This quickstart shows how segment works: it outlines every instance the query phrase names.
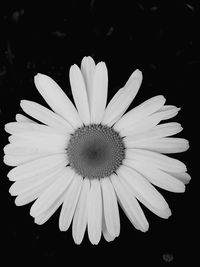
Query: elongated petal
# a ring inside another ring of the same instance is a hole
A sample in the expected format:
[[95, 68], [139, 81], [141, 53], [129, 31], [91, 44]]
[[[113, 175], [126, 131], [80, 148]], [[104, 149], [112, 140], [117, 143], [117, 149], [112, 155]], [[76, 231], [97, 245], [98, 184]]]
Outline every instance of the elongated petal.
[[61, 171], [63, 171], [65, 167], [64, 166], [54, 170], [50, 173], [48, 173], [48, 174], [41, 177], [41, 176], [28, 179], [25, 179], [17, 181], [10, 187], [9, 192], [12, 196], [17, 196], [15, 195], [21, 194], [32, 189], [36, 187], [39, 188], [40, 188], [40, 184], [41, 186], [45, 181], [49, 180], [54, 181]]
[[[38, 183], [38, 184], [34, 186], [30, 189], [23, 192], [18, 195], [15, 200], [15, 204], [18, 206], [22, 206], [27, 204], [33, 201], [42, 195], [47, 189], [55, 180], [55, 179], [57, 176], [58, 178], [59, 172], [56, 177], [53, 175], [47, 179], [45, 179], [41, 182], [43, 183]], [[55, 172], [54, 173], [56, 176]]]
[[66, 168], [62, 175], [58, 177], [52, 185], [48, 187], [46, 191], [38, 198], [32, 206], [30, 211], [30, 215], [34, 217], [35, 217], [47, 210], [62, 194], [64, 192], [71, 182], [74, 176], [74, 172], [70, 167], [66, 167]]
[[150, 130], [142, 133], [132, 134], [127, 136], [130, 136], [136, 142], [142, 140], [148, 140], [159, 139], [164, 137], [171, 136], [178, 133], [182, 131], [183, 129], [179, 123], [175, 123], [171, 122], [169, 123], [161, 124], [154, 127]]
[[117, 173], [120, 177], [126, 181], [132, 192], [137, 199], [154, 213], [160, 217], [164, 218], [168, 218], [171, 214], [171, 212], [167, 203], [160, 193], [140, 174], [134, 170], [125, 166], [122, 166], [118, 171]]
[[32, 101], [24, 100], [23, 99], [20, 103], [20, 105], [24, 112], [25, 112], [32, 117], [41, 122], [55, 129], [60, 132], [60, 131], [64, 133], [71, 133], [75, 130], [74, 129], [69, 122], [68, 122], [60, 116], [52, 111], [39, 104]]
[[[59, 132], [55, 129], [51, 127], [48, 126], [30, 122], [31, 123], [21, 122], [10, 122], [5, 125], [5, 131], [11, 134], [16, 134], [20, 133], [31, 132], [34, 134], [35, 132], [40, 133], [45, 133], [49, 134], [53, 133], [55, 134], [59, 134]], [[66, 136], [68, 134], [66, 133], [65, 133]], [[64, 135], [64, 133], [62, 134]]]
[[185, 185], [180, 181], [169, 174], [161, 170], [160, 170], [154, 166], [151, 165], [147, 162], [143, 163], [125, 159], [124, 161], [124, 165], [125, 165], [136, 170], [143, 175], [153, 184], [159, 187], [168, 191], [179, 193], [181, 193], [185, 191]]
[[107, 242], [109, 242], [113, 241], [116, 237], [117, 236], [111, 236], [110, 233], [109, 233], [106, 225], [104, 212], [103, 211], [102, 222], [102, 231], [104, 238]]
[[69, 227], [71, 223], [75, 210], [76, 206], [79, 196], [82, 184], [82, 182], [83, 178], [79, 175], [75, 174], [75, 175], [72, 182], [69, 187], [65, 195], [65, 198], [62, 207], [59, 219], [59, 227], [61, 231], [66, 231]]
[[130, 137], [125, 137], [124, 140], [125, 144], [127, 148], [138, 148], [150, 150], [162, 153], [177, 153], [186, 151], [189, 147], [189, 143], [186, 139], [180, 138], [174, 138], [170, 137], [162, 138], [154, 140], [139, 140], [135, 141], [134, 138]]
[[[15, 156], [31, 156], [35, 154], [35, 156], [45, 155], [49, 154], [58, 153], [65, 153], [65, 149], [66, 145], [60, 146], [56, 147], [56, 143], [53, 147], [48, 146], [47, 141], [40, 147], [40, 143], [42, 143], [42, 138], [39, 139], [34, 141], [36, 142], [32, 144], [31, 145], [31, 140], [28, 142], [19, 143], [9, 144], [4, 147], [4, 152], [6, 155]], [[57, 143], [60, 144], [60, 142]], [[51, 139], [54, 140], [56, 139]]]
[[37, 177], [42, 177], [43, 175], [47, 175], [53, 171], [54, 169], [58, 169], [59, 167], [67, 165], [68, 162], [65, 154], [54, 154], [56, 155], [51, 155], [47, 157], [31, 161], [31, 162], [18, 166], [9, 171], [7, 175], [10, 181], [16, 181], [24, 179], [30, 179], [34, 178], [37, 179]]
[[91, 123], [99, 123], [101, 122], [104, 115], [107, 100], [108, 82], [108, 75], [106, 66], [104, 62], [101, 62], [97, 64], [95, 68], [93, 80], [93, 85], [91, 97]]
[[149, 99], [138, 106], [134, 108], [128, 112], [120, 119], [116, 123], [114, 126], [116, 130], [120, 131], [124, 129], [125, 128], [129, 127], [134, 124], [141, 120], [150, 115], [161, 108], [164, 104], [166, 100], [162, 95], [158, 95]]
[[27, 163], [31, 161], [36, 159], [40, 159], [46, 157], [50, 155], [49, 153], [32, 153], [34, 154], [26, 155], [4, 155], [4, 156], [3, 160], [6, 165], [11, 166], [17, 166], [21, 164]]
[[88, 196], [90, 188], [90, 183], [88, 179], [86, 178], [83, 180], [81, 192], [79, 198], [75, 212], [73, 220], [72, 231], [74, 240], [76, 244], [80, 244], [82, 242], [86, 228], [87, 224], [88, 208]]
[[[159, 117], [160, 116], [154, 116], [155, 112], [153, 115], [149, 116], [146, 117], [141, 120], [134, 123], [135, 124], [130, 125], [130, 127], [128, 126], [120, 131], [120, 135], [123, 136], [137, 135], [138, 134], [143, 133], [152, 129], [161, 121]], [[114, 124], [114, 128], [115, 130], [115, 126]]]
[[91, 56], [87, 57], [84, 57], [81, 63], [81, 71], [84, 78], [85, 83], [87, 92], [88, 99], [89, 105], [90, 110], [91, 110], [92, 102], [93, 83], [94, 76], [95, 64], [95, 63]]
[[22, 206], [30, 203], [37, 199], [37, 198], [41, 196], [41, 194], [54, 182], [50, 179], [46, 181], [39, 186], [33, 188], [27, 191], [20, 194], [15, 198], [15, 202], [16, 206]]
[[[173, 117], [177, 114], [179, 109], [173, 106], [171, 107], [173, 108], [167, 108], [169, 106], [166, 106], [166, 108], [161, 108], [160, 111], [155, 112], [149, 116], [144, 117], [139, 120], [136, 120], [129, 125], [128, 126], [128, 123], [126, 127], [121, 129], [120, 132], [121, 136], [125, 136], [133, 134], [137, 134], [142, 133], [151, 129], [162, 121]], [[117, 127], [118, 126], [114, 125], [114, 128], [118, 131]]]
[[[40, 152], [37, 148], [31, 147], [29, 147], [25, 145], [19, 145], [9, 144], [4, 147], [4, 154], [18, 157], [16, 156], [31, 156], [35, 154], [35, 156], [40, 155], [41, 153], [49, 154], [50, 152], [51, 151], [46, 151], [46, 153], [45, 152], [40, 150]], [[61, 151], [56, 151], [59, 152], [63, 152]]]
[[34, 222], [39, 225], [42, 225], [43, 224], [53, 215], [63, 202], [65, 197], [66, 192], [67, 188], [56, 200], [49, 208], [42, 213], [37, 216], [34, 218]]
[[[47, 153], [45, 154], [52, 153], [64, 153], [68, 143], [69, 137], [68, 135], [49, 134], [45, 133], [45, 134], [37, 132], [34, 133], [30, 132], [25, 132], [23, 133], [19, 133], [14, 135], [9, 138], [10, 141], [11, 139], [11, 144], [6, 145], [4, 148], [4, 152], [5, 154], [14, 155], [28, 155], [32, 153]], [[17, 139], [21, 137], [21, 140]]]
[[102, 229], [102, 203], [101, 190], [99, 180], [95, 179], [93, 180], [91, 180], [91, 186], [88, 197], [88, 235], [91, 243], [96, 245], [97, 244], [99, 243], [101, 237]]
[[106, 108], [103, 120], [102, 121], [103, 124], [107, 124], [108, 126], [112, 126], [116, 121], [120, 119], [120, 118], [125, 112], [135, 97], [140, 87], [142, 80], [142, 74], [139, 70], [135, 70], [132, 74], [123, 88], [120, 89], [114, 96], [111, 100]]
[[148, 162], [148, 164], [151, 164], [156, 167], [162, 170], [167, 171], [176, 172], [174, 173], [184, 172], [187, 170], [185, 164], [178, 160], [159, 153], [141, 149], [127, 149], [126, 152], [126, 159], [128, 159], [141, 162], [142, 163]]
[[34, 80], [36, 87], [49, 106], [58, 114], [70, 123], [74, 128], [82, 126], [82, 123], [79, 116], [77, 111], [73, 104], [67, 96], [58, 85], [54, 80], [47, 76], [42, 74], [37, 74], [34, 78]]
[[82, 121], [85, 125], [88, 125], [90, 122], [90, 113], [88, 99], [87, 93], [83, 77], [81, 72], [77, 65], [72, 65], [74, 66], [71, 66], [69, 74], [71, 87], [74, 100], [75, 103], [80, 117]]
[[148, 230], [149, 225], [143, 212], [140, 206], [135, 197], [131, 194], [130, 190], [125, 182], [120, 176], [112, 175], [111, 176], [111, 180], [115, 190], [121, 206], [127, 216], [136, 229], [140, 230], [144, 232]]
[[161, 115], [163, 120], [165, 120], [175, 117], [181, 109], [182, 108], [177, 108], [176, 106], [170, 105], [165, 105], [159, 109], [156, 113], [160, 113], [158, 114]]
[[21, 122], [26, 123], [28, 122], [35, 123], [34, 121], [25, 116], [21, 114], [16, 114], [16, 118], [15, 116], [17, 122]]
[[120, 227], [119, 214], [117, 200], [112, 184], [109, 178], [100, 179], [103, 196], [103, 203], [105, 220], [106, 226], [108, 231], [111, 236], [115, 237], [119, 235], [120, 231]]
[[173, 170], [169, 171], [166, 172], [179, 180], [185, 184], [188, 184], [190, 182], [191, 178], [191, 177], [188, 173], [184, 172], [172, 172], [172, 171]]
[[[43, 146], [39, 147], [39, 142], [32, 144], [30, 142], [24, 143], [26, 142], [22, 143], [9, 144], [4, 147], [4, 151], [7, 156], [17, 157], [26, 157], [27, 155], [27, 159], [28, 161], [28, 157], [32, 158], [32, 156], [40, 158], [42, 156], [46, 156], [52, 154], [61, 153], [65, 153], [65, 147], [55, 147], [57, 146], [52, 147], [48, 147], [44, 142]], [[42, 142], [42, 140], [39, 141]]]

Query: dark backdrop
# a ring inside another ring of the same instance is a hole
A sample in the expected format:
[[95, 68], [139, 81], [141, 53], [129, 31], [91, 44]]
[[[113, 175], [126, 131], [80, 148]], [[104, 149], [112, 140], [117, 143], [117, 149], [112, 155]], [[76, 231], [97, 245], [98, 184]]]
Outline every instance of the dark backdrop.
[[[143, 73], [144, 79], [140, 90], [130, 108], [155, 95], [162, 94], [167, 98], [167, 103], [183, 108], [175, 120], [182, 123], [184, 130], [179, 136], [189, 139], [192, 146], [193, 133], [197, 127], [194, 123], [198, 113], [195, 103], [199, 88], [199, 81], [200, 59], [198, 38], [200, 29], [199, 24], [199, 2], [189, 1], [103, 1], [98, 0], [78, 1], [65, 1], [65, 5], [61, 6], [55, 2], [44, 7], [36, 3], [28, 6], [22, 5], [8, 5], [0, 8], [0, 94], [1, 124], [13, 121], [16, 113], [20, 111], [19, 103], [21, 99], [32, 100], [47, 105], [34, 87], [33, 78], [38, 71], [54, 78], [67, 93], [71, 97], [68, 75], [70, 65], [80, 63], [83, 56], [91, 55], [97, 61], [105, 61], [107, 65], [109, 74], [109, 99], [126, 81], [131, 73], [138, 67]], [[194, 247], [196, 220], [193, 206], [194, 201], [195, 176], [184, 194], [175, 194], [160, 190], [168, 202], [174, 215], [168, 220], [160, 219], [144, 208], [145, 213], [150, 223], [150, 229], [146, 234], [136, 230], [121, 211], [121, 235], [114, 242], [108, 243], [102, 240], [97, 248], [89, 244], [87, 234], [81, 246], [76, 246], [72, 240], [71, 229], [64, 233], [59, 232], [58, 225], [59, 211], [44, 226], [36, 226], [29, 214], [30, 205], [19, 207], [14, 206], [14, 198], [9, 195], [8, 190], [11, 184], [6, 177], [9, 167], [3, 165], [1, 175], [0, 197], [2, 206], [1, 227], [3, 239], [3, 249], [1, 253], [6, 256], [8, 262], [20, 263], [24, 261], [49, 265], [74, 264], [71, 260], [81, 260], [84, 265], [108, 264], [109, 259], [114, 265], [115, 261], [121, 259], [125, 267], [127, 262], [135, 266], [143, 266], [144, 262], [158, 266], [173, 264], [177, 267], [180, 262], [190, 262], [194, 260]], [[173, 155], [187, 164], [189, 173], [193, 173], [192, 166], [193, 158], [191, 149], [186, 153]], [[8, 136], [1, 128], [2, 149], [6, 144]]]

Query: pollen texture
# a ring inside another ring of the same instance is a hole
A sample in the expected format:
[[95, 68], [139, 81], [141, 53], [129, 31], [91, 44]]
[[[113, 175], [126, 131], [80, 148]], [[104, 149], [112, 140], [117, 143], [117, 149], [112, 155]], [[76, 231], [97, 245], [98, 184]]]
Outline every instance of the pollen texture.
[[123, 160], [125, 157], [125, 147], [122, 136], [111, 127], [106, 126], [101, 124], [90, 124], [90, 125], [79, 128], [72, 134], [68, 144], [67, 150], [67, 154], [70, 166], [74, 169], [74, 171], [80, 175], [91, 179], [98, 178], [98, 179], [110, 176], [114, 172], [122, 165]]

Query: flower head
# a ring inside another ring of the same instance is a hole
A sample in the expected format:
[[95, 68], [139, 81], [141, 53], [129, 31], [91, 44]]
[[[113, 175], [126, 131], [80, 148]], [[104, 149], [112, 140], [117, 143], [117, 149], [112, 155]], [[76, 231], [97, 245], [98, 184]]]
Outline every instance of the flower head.
[[61, 231], [67, 231], [72, 221], [72, 230], [75, 243], [81, 244], [87, 226], [89, 238], [92, 244], [98, 244], [102, 234], [107, 241], [113, 241], [120, 233], [120, 224], [118, 202], [136, 229], [144, 232], [148, 230], [149, 224], [140, 206], [139, 201], [161, 218], [168, 218], [171, 214], [168, 204], [163, 197], [153, 185], [172, 192], [185, 192], [185, 184], [189, 182], [190, 178], [185, 166], [181, 161], [162, 154], [183, 152], [189, 148], [188, 141], [182, 138], [170, 137], [182, 130], [181, 124], [175, 122], [159, 123], [175, 116], [180, 109], [171, 105], [165, 105], [165, 98], [161, 95], [153, 97], [124, 114], [139, 90], [142, 80], [142, 73], [138, 70], [134, 71], [123, 88], [118, 91], [107, 105], [108, 78], [107, 69], [105, 63], [101, 62], [96, 65], [92, 57], [84, 57], [81, 63], [81, 68], [74, 64], [70, 69], [69, 76], [75, 106], [54, 80], [44, 74], [36, 74], [34, 81], [37, 89], [52, 110], [32, 101], [22, 100], [20, 105], [24, 112], [31, 116], [33, 120], [21, 114], [16, 114], [16, 122], [12, 122], [5, 125], [5, 129], [9, 134], [9, 144], [4, 147], [5, 154], [4, 159], [5, 164], [15, 167], [8, 174], [8, 178], [14, 182], [9, 191], [11, 195], [16, 196], [15, 203], [19, 206], [35, 201], [32, 206], [30, 212], [37, 224], [44, 224], [62, 204], [59, 220], [59, 227]]

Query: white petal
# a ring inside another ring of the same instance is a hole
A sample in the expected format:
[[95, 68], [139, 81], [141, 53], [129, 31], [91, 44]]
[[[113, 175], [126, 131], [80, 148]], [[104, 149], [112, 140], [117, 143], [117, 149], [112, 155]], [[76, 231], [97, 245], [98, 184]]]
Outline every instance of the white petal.
[[[179, 109], [173, 106], [164, 106], [158, 111], [157, 111], [149, 116], [144, 117], [139, 120], [132, 121], [132, 123], [126, 125], [126, 127], [121, 129], [120, 132], [121, 136], [125, 136], [133, 134], [137, 134], [142, 133], [151, 129], [163, 120], [165, 120], [173, 117], [177, 114]], [[117, 125], [114, 125], [115, 130], [120, 131], [117, 129]], [[141, 114], [142, 116], [142, 111], [141, 111], [138, 116]], [[126, 115], [125, 113], [124, 117]]]
[[69, 187], [65, 195], [65, 198], [62, 207], [59, 219], [59, 227], [61, 231], [66, 231], [69, 227], [71, 223], [75, 210], [76, 206], [79, 196], [83, 180], [83, 179], [80, 175], [76, 174], [75, 175], [72, 182]]
[[47, 189], [35, 202], [32, 206], [30, 211], [30, 215], [34, 217], [35, 217], [42, 213], [48, 209], [64, 192], [71, 182], [73, 178], [74, 174], [74, 172], [70, 167], [66, 167], [65, 170], [61, 176], [57, 177], [57, 178], [53, 184], [47, 188]]
[[177, 106], [169, 105], [165, 105], [159, 109], [156, 113], [159, 113], [160, 116], [162, 116], [162, 119], [165, 120], [172, 118], [176, 116], [180, 110], [180, 108], [175, 107]]
[[43, 182], [36, 186], [18, 195], [15, 200], [15, 204], [18, 206], [22, 206], [27, 204], [33, 201], [42, 195], [47, 188], [55, 181], [55, 177], [53, 176], [50, 177], [52, 178], [44, 180]]
[[167, 173], [171, 175], [179, 180], [185, 184], [188, 184], [190, 182], [191, 178], [191, 177], [188, 173], [184, 172], [176, 172], [168, 171]]
[[102, 203], [101, 190], [99, 180], [95, 179], [93, 180], [91, 180], [91, 186], [88, 197], [88, 235], [91, 243], [96, 245], [97, 244], [98, 244], [101, 238], [102, 228]]
[[182, 138], [171, 138], [173, 137], [162, 138], [154, 140], [144, 140], [134, 141], [134, 139], [129, 137], [125, 137], [123, 140], [127, 148], [137, 148], [150, 150], [155, 151], [161, 153], [177, 153], [186, 151], [189, 147], [189, 143], [186, 139]]
[[41, 158], [49, 156], [49, 154], [47, 153], [35, 153], [37, 154], [23, 155], [5, 155], [3, 160], [6, 165], [11, 166], [17, 166], [21, 164], [27, 163], [33, 160], [37, 159], [41, 159]]
[[162, 95], [158, 95], [149, 99], [138, 106], [134, 108], [125, 114], [120, 120], [116, 122], [115, 126], [114, 126], [116, 130], [120, 131], [140, 121], [146, 117], [150, 115], [159, 109], [163, 106], [166, 100]]
[[105, 221], [105, 217], [103, 213], [102, 220], [102, 231], [104, 238], [107, 242], [109, 242], [113, 241], [116, 237], [117, 236], [111, 236], [109, 232], [108, 231]]
[[[36, 148], [25, 145], [27, 144], [21, 145], [9, 144], [4, 147], [4, 152], [6, 155], [15, 156], [26, 156], [39, 155], [43, 153], [48, 154], [51, 152], [49, 151], [42, 151]], [[63, 152], [61, 151], [56, 151], [59, 152]]]
[[144, 232], [148, 230], [149, 226], [149, 225], [143, 212], [138, 202], [131, 192], [124, 180], [119, 176], [115, 175], [111, 175], [111, 180], [115, 190], [121, 206], [125, 213], [136, 229], [140, 230]]
[[87, 92], [88, 99], [90, 110], [91, 110], [92, 103], [91, 105], [92, 100], [93, 82], [95, 66], [95, 63], [91, 56], [87, 57], [84, 57], [81, 63], [81, 71], [84, 78], [85, 83]]
[[140, 133], [134, 134], [133, 132], [131, 135], [127, 135], [136, 142], [142, 140], [150, 140], [157, 139], [173, 135], [178, 133], [182, 131], [183, 129], [179, 123], [171, 122], [169, 123], [161, 124], [154, 127], [151, 130]]
[[60, 168], [52, 171], [52, 172], [45, 175], [45, 173], [41, 178], [41, 175], [31, 178], [27, 179], [22, 179], [13, 183], [9, 190], [9, 193], [13, 196], [24, 193], [24, 192], [37, 188], [40, 190], [40, 188], [46, 181], [51, 180], [52, 182], [56, 180], [56, 179], [63, 171], [65, 167], [64, 166]]
[[[134, 123], [135, 124], [130, 125], [130, 127], [128, 126], [120, 131], [120, 135], [123, 136], [134, 135], [138, 134], [143, 133], [150, 130], [154, 127], [161, 121], [159, 117], [154, 115], [158, 113], [154, 113], [153, 115], [149, 116], [146, 117], [141, 120]], [[114, 124], [114, 128], [117, 132], [118, 131], [115, 127], [115, 125]]]
[[35, 188], [24, 193], [19, 195], [15, 198], [15, 202], [16, 206], [22, 206], [30, 203], [37, 199], [48, 186], [48, 185], [49, 184], [45, 185], [45, 188], [41, 187], [40, 189], [37, 188], [36, 190]]
[[16, 118], [15, 116], [17, 122], [21, 122], [28, 123], [26, 122], [30, 123], [28, 122], [35, 123], [34, 121], [25, 116], [21, 114], [16, 114]]
[[20, 103], [20, 105], [24, 112], [25, 112], [32, 117], [41, 122], [55, 129], [60, 132], [60, 131], [64, 133], [72, 133], [74, 130], [70, 123], [69, 123], [64, 119], [60, 116], [52, 111], [41, 105], [32, 101], [24, 100], [23, 99]]
[[12, 169], [7, 175], [10, 181], [17, 181], [23, 179], [30, 179], [36, 177], [41, 177], [50, 173], [54, 170], [60, 168], [58, 167], [66, 166], [68, 162], [65, 154], [54, 154], [56, 155], [51, 155], [47, 157], [31, 161], [31, 162], [18, 166]]
[[90, 188], [90, 183], [88, 179], [86, 178], [83, 180], [82, 187], [77, 205], [74, 216], [73, 220], [72, 231], [74, 240], [76, 244], [80, 244], [82, 242], [86, 228], [87, 222], [87, 214], [88, 216], [87, 210], [88, 196]]
[[34, 80], [36, 87], [42, 96], [51, 108], [58, 114], [65, 119], [75, 128], [82, 126], [82, 123], [79, 116], [77, 111], [73, 104], [67, 96], [54, 80], [47, 76], [42, 74], [37, 74], [34, 78]]
[[147, 162], [160, 169], [165, 171], [169, 171], [177, 173], [178, 172], [184, 172], [187, 170], [185, 164], [178, 160], [159, 153], [145, 150], [141, 149], [127, 149], [126, 152], [126, 159], [129, 159], [141, 162], [143, 163]]
[[164, 218], [168, 218], [171, 214], [171, 212], [167, 203], [160, 193], [147, 181], [144, 177], [134, 170], [125, 166], [122, 166], [117, 172], [117, 173], [121, 178], [125, 180], [136, 198], [149, 209], [154, 213], [160, 217]]
[[[44, 153], [48, 154], [49, 153], [65, 153], [65, 149], [67, 148], [69, 137], [69, 135], [47, 134], [46, 132], [45, 134], [37, 132], [34, 133], [30, 132], [23, 132], [25, 133], [20, 133], [13, 135], [9, 138], [11, 144], [6, 145], [4, 148], [4, 152], [5, 154], [14, 155], [28, 155], [33, 153], [37, 154]], [[21, 138], [20, 140], [17, 138]]]
[[64, 193], [59, 196], [61, 197], [58, 197], [54, 203], [46, 210], [42, 213], [35, 217], [34, 220], [36, 224], [41, 225], [45, 223], [56, 211], [60, 206], [63, 203], [66, 191], [65, 193], [64, 191]]
[[181, 193], [185, 191], [185, 185], [180, 181], [172, 176], [161, 170], [160, 170], [147, 162], [143, 163], [125, 159], [123, 163], [127, 166], [136, 170], [143, 175], [153, 184], [159, 187], [168, 191], [179, 193]]
[[107, 230], [107, 229], [102, 228], [104, 229], [101, 231], [103, 231], [103, 235], [106, 241], [109, 242], [113, 241], [115, 238], [116, 237], [111, 236]]
[[81, 72], [77, 65], [72, 65], [74, 66], [71, 66], [69, 74], [70, 78], [70, 82], [72, 91], [73, 97], [75, 103], [80, 117], [84, 124], [87, 125], [90, 123], [90, 113], [88, 99], [87, 93], [83, 77]]
[[[59, 132], [55, 129], [51, 127], [48, 126], [30, 122], [31, 123], [21, 122], [10, 122], [5, 125], [5, 131], [11, 134], [14, 134], [28, 132], [36, 133], [34, 132], [43, 133], [52, 133], [59, 134]], [[65, 134], [67, 134], [66, 132]], [[64, 136], [64, 133], [63, 134]]]
[[104, 115], [107, 100], [108, 82], [108, 75], [106, 66], [104, 62], [101, 62], [97, 64], [95, 68], [93, 80], [93, 87], [91, 97], [91, 123], [99, 123], [101, 122]]
[[[6, 155], [15, 157], [19, 157], [18, 156], [22, 157], [26, 156], [31, 158], [32, 160], [32, 156], [33, 156], [37, 158], [38, 156], [38, 159], [41, 155], [44, 156], [57, 153], [65, 153], [65, 148], [63, 147], [65, 146], [56, 148], [57, 147], [48, 147], [44, 142], [43, 146], [39, 147], [39, 143], [30, 145], [30, 141], [29, 143], [21, 143], [9, 144], [4, 147], [4, 151]], [[28, 159], [29, 158], [27, 158], [26, 163]]]
[[109, 178], [104, 178], [100, 180], [101, 184], [102, 191], [103, 195], [103, 203], [105, 220], [106, 226], [108, 231], [111, 236], [115, 237], [119, 235], [120, 231], [120, 224], [118, 207], [117, 200], [112, 184]]
[[102, 121], [103, 124], [107, 124], [108, 126], [112, 126], [125, 112], [135, 97], [140, 87], [142, 80], [142, 74], [139, 70], [135, 70], [132, 74], [128, 80], [124, 87], [119, 90], [118, 91], [111, 100], [106, 108], [103, 120]]

